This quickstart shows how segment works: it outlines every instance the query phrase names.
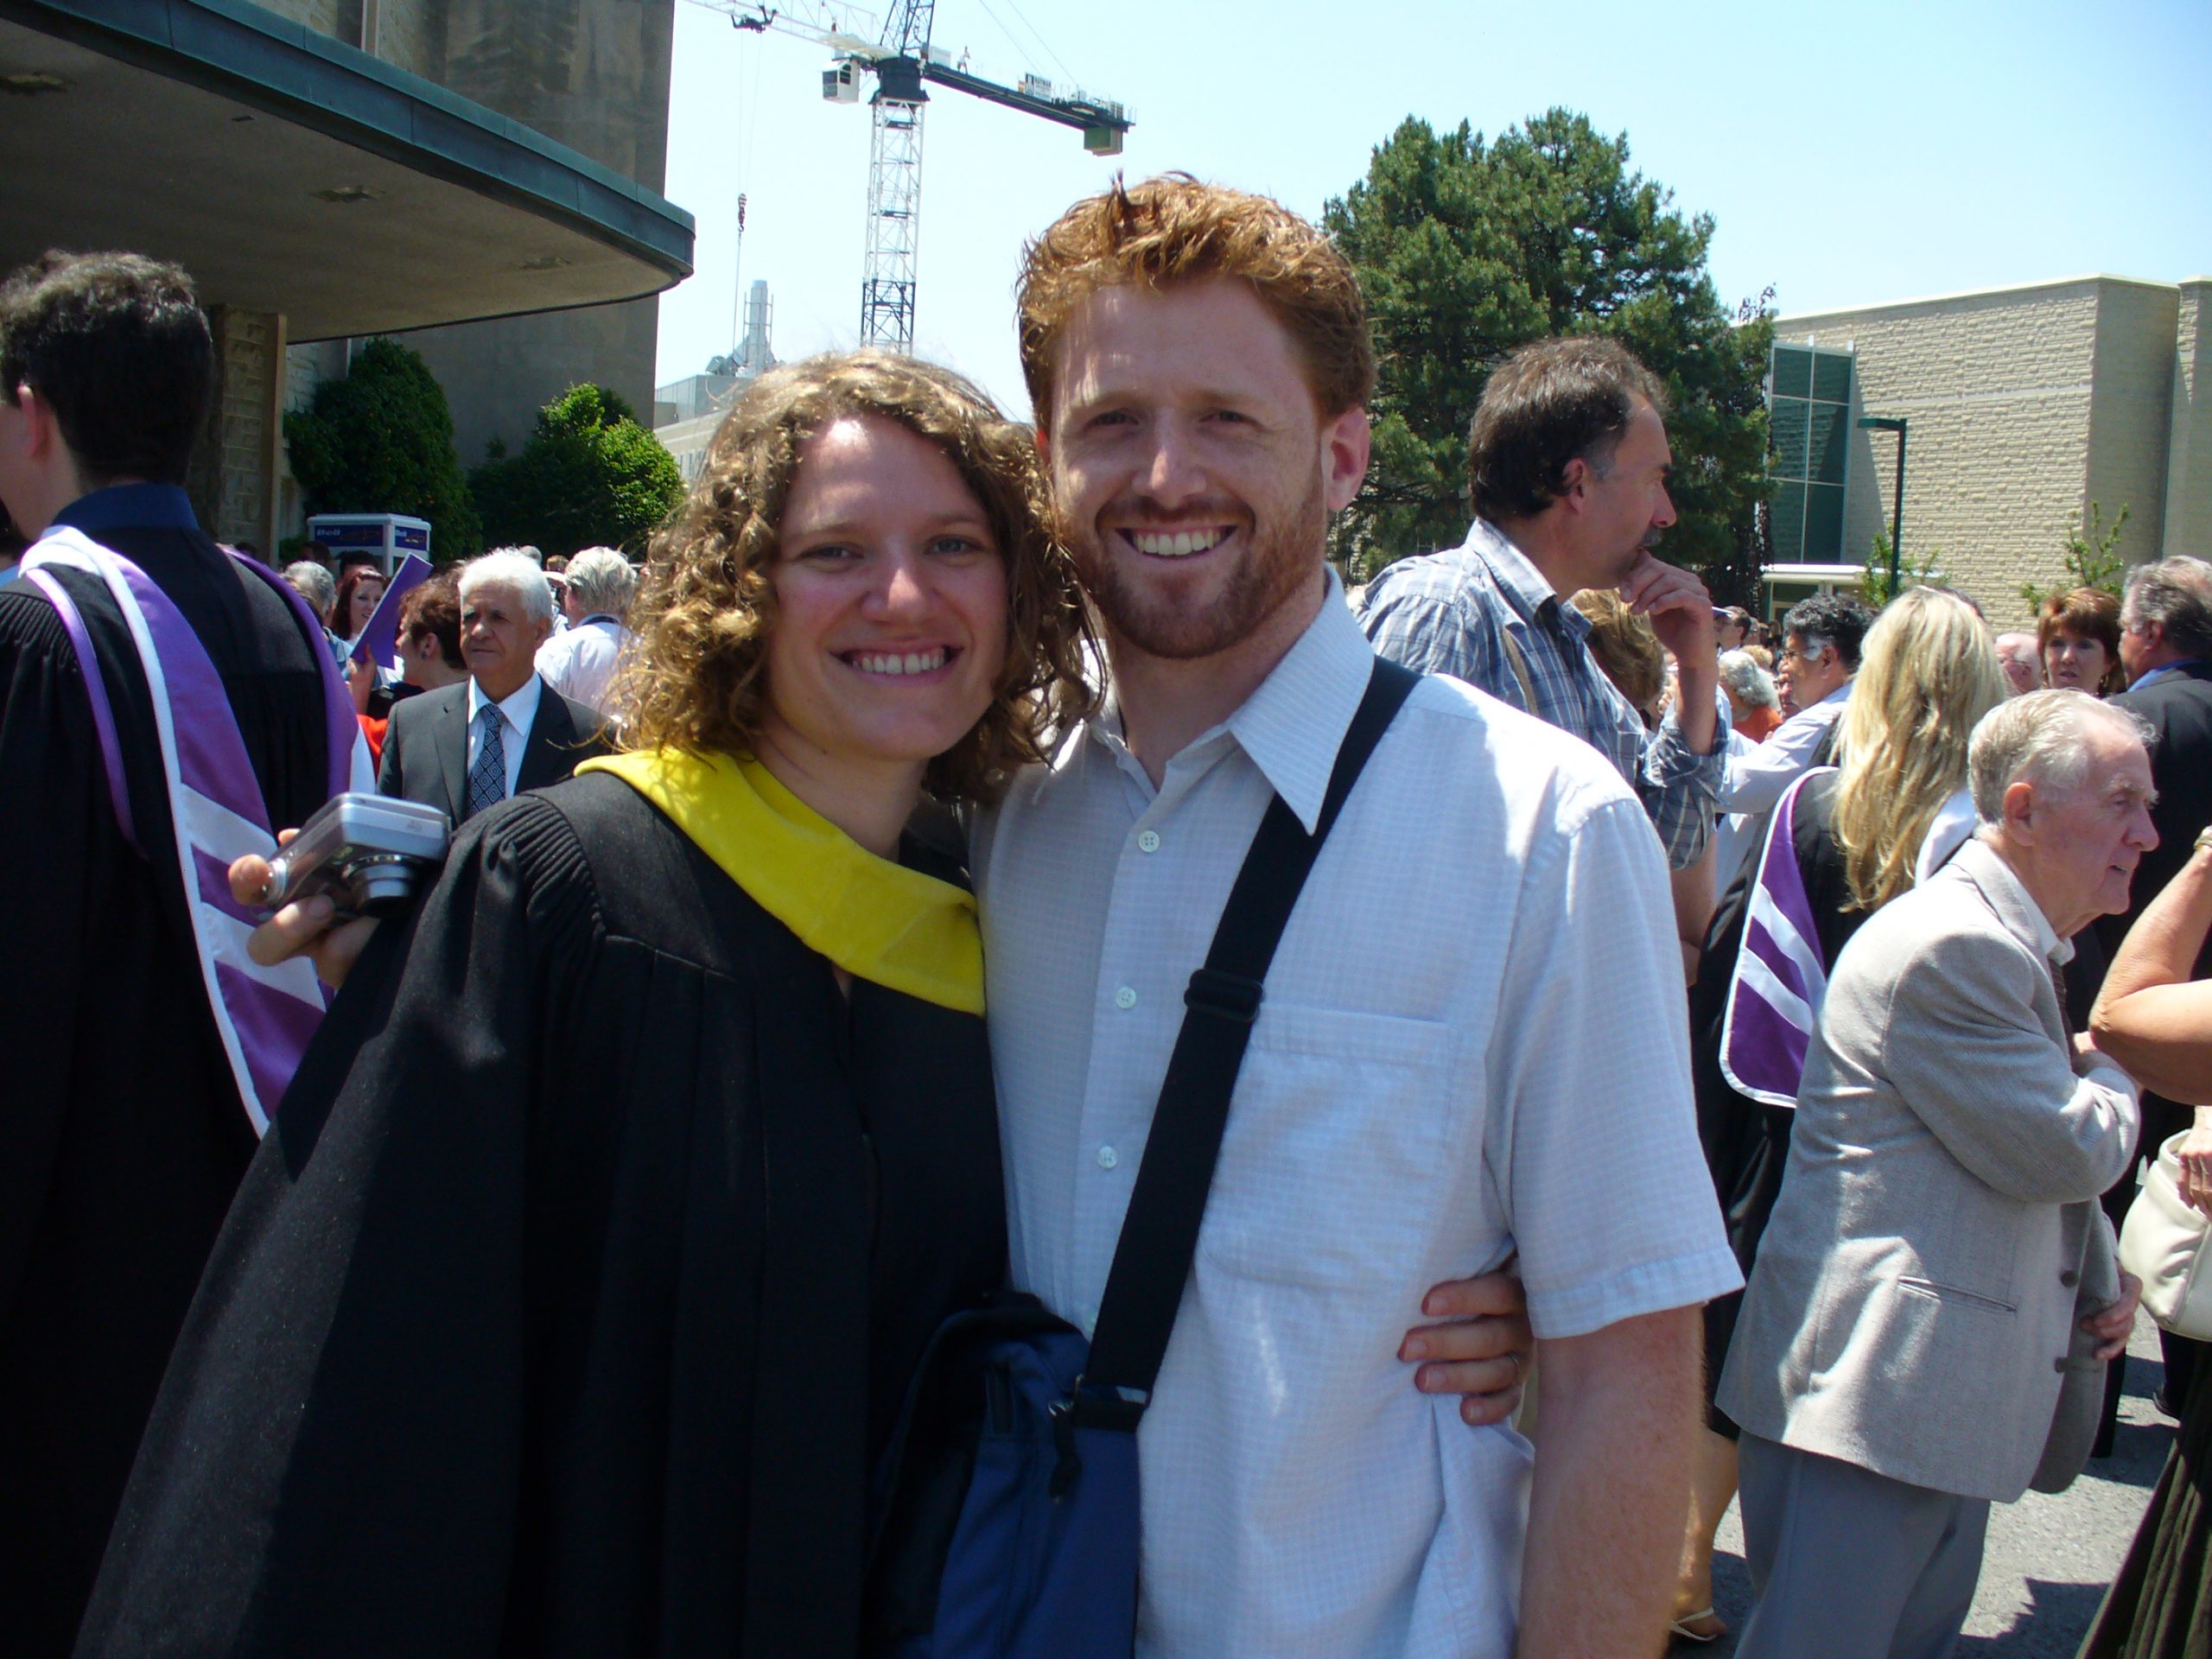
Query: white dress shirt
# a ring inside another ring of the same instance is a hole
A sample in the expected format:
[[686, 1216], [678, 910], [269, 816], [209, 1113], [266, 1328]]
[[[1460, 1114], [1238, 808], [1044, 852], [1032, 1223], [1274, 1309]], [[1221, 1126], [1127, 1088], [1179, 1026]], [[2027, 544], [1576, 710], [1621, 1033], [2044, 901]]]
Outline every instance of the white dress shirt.
[[569, 699], [588, 705], [603, 715], [608, 713], [607, 692], [623, 650], [633, 636], [613, 617], [602, 613], [593, 615], [563, 632], [556, 633], [540, 647], [536, 658], [537, 671], [556, 690]]
[[1716, 832], [1715, 893], [1725, 894], [1758, 839], [1751, 832], [1798, 778], [1810, 768], [1813, 758], [1842, 713], [1853, 683], [1849, 679], [1819, 702], [1791, 716], [1758, 744], [1731, 741], [1719, 798], [1722, 826]]
[[[1598, 753], [1461, 683], [1427, 678], [1373, 754], [1305, 889], [1273, 966], [1238, 1084], [1189, 1286], [1141, 1434], [1143, 1537], [1140, 1652], [1149, 1659], [1341, 1659], [1396, 1655], [1508, 1659], [1514, 1638], [1531, 1451], [1510, 1427], [1465, 1427], [1453, 1400], [1421, 1395], [1395, 1351], [1428, 1285], [1519, 1258], [1536, 1332], [1554, 1338], [1728, 1292], [1739, 1283], [1694, 1134], [1684, 1003], [1663, 855], [1638, 800]], [[1172, 760], [1156, 791], [1106, 714], [1070, 734], [1050, 766], [1025, 771], [975, 842], [1016, 1283], [1091, 1328], [1183, 1007], [1182, 998], [1272, 791], [1311, 826], [1373, 658], [1332, 577], [1320, 615], [1248, 702]]]
[[[496, 704], [503, 727], [501, 737], [505, 766], [505, 798], [511, 798], [515, 792], [525, 744], [537, 714], [543, 683], [538, 674], [531, 674], [520, 689]], [[467, 760], [472, 773], [484, 738], [477, 716], [488, 702], [476, 680], [470, 678], [467, 702]]]
[[1726, 766], [1718, 803], [1724, 810], [1755, 816], [1772, 809], [1794, 780], [1808, 769], [1821, 742], [1840, 717], [1849, 696], [1852, 681], [1848, 681], [1815, 704], [1789, 717], [1741, 758], [1732, 753]]

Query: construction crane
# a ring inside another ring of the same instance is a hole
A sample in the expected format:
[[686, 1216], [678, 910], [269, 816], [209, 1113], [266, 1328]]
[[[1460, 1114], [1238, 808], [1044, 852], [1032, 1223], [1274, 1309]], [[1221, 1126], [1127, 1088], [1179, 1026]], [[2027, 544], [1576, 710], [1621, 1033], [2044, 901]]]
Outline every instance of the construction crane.
[[1004, 85], [969, 73], [964, 54], [958, 61], [931, 42], [935, 0], [893, 0], [889, 18], [879, 33], [874, 15], [838, 0], [788, 0], [774, 8], [751, 0], [696, 0], [728, 16], [740, 30], [785, 34], [829, 48], [833, 56], [822, 75], [822, 95], [827, 102], [857, 104], [872, 79], [873, 133], [868, 196], [867, 245], [861, 296], [860, 336], [861, 342], [911, 353], [914, 330], [925, 83], [933, 83], [1080, 130], [1085, 149], [1096, 156], [1118, 156], [1133, 120], [1122, 103], [1027, 73], [1016, 86]]

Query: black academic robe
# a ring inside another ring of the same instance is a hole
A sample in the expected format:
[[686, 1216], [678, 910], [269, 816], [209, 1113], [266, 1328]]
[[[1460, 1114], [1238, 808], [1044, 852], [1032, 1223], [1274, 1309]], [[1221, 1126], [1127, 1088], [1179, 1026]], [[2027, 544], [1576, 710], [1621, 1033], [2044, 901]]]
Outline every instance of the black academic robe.
[[175, 1352], [86, 1624], [82, 1654], [836, 1656], [855, 1650], [868, 1475], [930, 1330], [1001, 1281], [1005, 1244], [999, 1149], [982, 1021], [857, 981], [848, 1007], [825, 959], [802, 946], [624, 782], [594, 773], [490, 808], [459, 832], [447, 870], [410, 921], [382, 929], [334, 1005], [245, 1184]]
[[[151, 705], [135, 656], [109, 664], [108, 684], [139, 833], [156, 859], [141, 859], [118, 832], [78, 657], [51, 604], [26, 580], [0, 588], [0, 1649], [12, 1656], [67, 1653], [171, 1345], [256, 1139], [207, 1007], [173, 851]], [[194, 529], [101, 528], [94, 537], [130, 558], [180, 607], [219, 671], [257, 779], [278, 825], [301, 823], [326, 797], [328, 778], [322, 686], [312, 645], [282, 600]]]

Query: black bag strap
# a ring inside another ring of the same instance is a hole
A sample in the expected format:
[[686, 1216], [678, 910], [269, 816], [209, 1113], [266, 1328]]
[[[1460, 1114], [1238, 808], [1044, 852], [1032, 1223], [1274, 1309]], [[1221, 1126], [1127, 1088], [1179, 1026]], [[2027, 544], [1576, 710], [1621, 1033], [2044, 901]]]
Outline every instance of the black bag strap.
[[1242, 1060], [1262, 1002], [1265, 977], [1307, 875], [1370, 755], [1421, 677], [1379, 657], [1340, 747], [1315, 828], [1311, 836], [1279, 795], [1272, 798], [1224, 906], [1205, 964], [1193, 973], [1185, 993], [1186, 1013], [1171, 1057], [1096, 1322], [1088, 1364], [1069, 1415], [1077, 1425], [1135, 1429], [1156, 1379], [1188, 1276]]

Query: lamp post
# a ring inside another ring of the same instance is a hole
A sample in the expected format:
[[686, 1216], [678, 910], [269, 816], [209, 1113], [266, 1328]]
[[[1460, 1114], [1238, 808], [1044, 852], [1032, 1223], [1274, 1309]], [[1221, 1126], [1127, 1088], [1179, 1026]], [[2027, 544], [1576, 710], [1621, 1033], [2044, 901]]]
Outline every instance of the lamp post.
[[1901, 528], [1907, 430], [1907, 420], [1904, 417], [1863, 416], [1856, 423], [1859, 429], [1893, 431], [1897, 438], [1897, 473], [1893, 504], [1891, 543], [1890, 555], [1890, 597], [1894, 600], [1901, 592]]

